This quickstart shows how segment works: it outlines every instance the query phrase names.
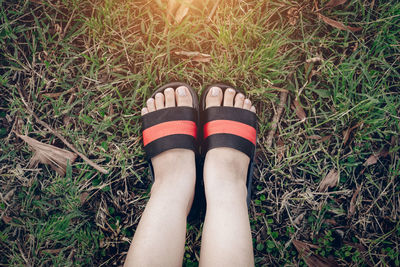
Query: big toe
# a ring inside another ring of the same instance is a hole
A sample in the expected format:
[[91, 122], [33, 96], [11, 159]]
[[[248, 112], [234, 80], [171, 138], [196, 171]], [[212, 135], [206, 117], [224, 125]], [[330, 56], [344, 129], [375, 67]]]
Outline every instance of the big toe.
[[190, 107], [194, 104], [192, 104], [193, 100], [190, 92], [188, 88], [184, 86], [181, 86], [177, 88], [175, 92], [176, 96], [176, 101], [178, 106], [188, 106]]
[[214, 106], [220, 106], [222, 101], [223, 95], [221, 88], [217, 87], [212, 87], [207, 94], [206, 99], [206, 108]]

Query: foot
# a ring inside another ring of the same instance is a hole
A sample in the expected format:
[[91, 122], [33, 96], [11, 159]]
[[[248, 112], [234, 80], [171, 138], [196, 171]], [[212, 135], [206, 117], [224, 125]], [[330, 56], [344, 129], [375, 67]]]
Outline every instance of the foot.
[[[204, 176], [206, 185], [209, 179], [214, 181], [222, 180], [222, 182], [233, 182], [238, 183], [242, 186], [246, 186], [246, 182], [248, 167], [250, 159], [247, 155], [242, 152], [232, 148], [221, 147], [209, 150], [206, 155], [204, 169]], [[212, 87], [209, 91], [206, 97], [206, 108], [217, 106], [226, 106], [249, 110], [255, 113], [256, 110], [251, 101], [245, 97], [242, 93], [237, 93], [234, 89], [230, 88], [226, 89], [224, 94], [220, 87]]]
[[[152, 191], [156, 190], [159, 186], [165, 182], [171, 185], [171, 184], [179, 183], [179, 187], [183, 186], [193, 192], [196, 175], [195, 166], [195, 156], [193, 151], [186, 149], [172, 149], [161, 153], [151, 159], [154, 172], [154, 183], [152, 189]], [[181, 86], [175, 89], [169, 88], [165, 89], [163, 93], [157, 93], [154, 98], [149, 98], [146, 103], [146, 107], [143, 108], [141, 112], [142, 116], [161, 109], [178, 106], [186, 106], [190, 107], [193, 106], [193, 100], [189, 89], [184, 86]]]

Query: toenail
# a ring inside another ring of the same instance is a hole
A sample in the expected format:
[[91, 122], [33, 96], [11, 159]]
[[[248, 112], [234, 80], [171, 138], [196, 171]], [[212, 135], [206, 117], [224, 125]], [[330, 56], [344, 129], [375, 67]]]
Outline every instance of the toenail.
[[173, 92], [173, 89], [172, 88], [169, 88], [165, 89], [165, 92]]
[[184, 97], [182, 96], [186, 96], [186, 92], [185, 87], [178, 87], [177, 90], [178, 95]]
[[241, 100], [242, 98], [243, 100], [244, 96], [243, 94], [239, 94], [238, 96]]
[[233, 93], [236, 91], [234, 89], [230, 88], [227, 89], [228, 93]]
[[151, 98], [147, 100], [147, 103], [151, 103], [155, 100], [152, 98]]
[[212, 89], [211, 87], [211, 96], [218, 96], [219, 94], [219, 89], [217, 87], [213, 87]]
[[250, 104], [252, 102], [248, 99], [244, 99], [246, 100], [244, 101], [246, 104]]
[[157, 93], [156, 96], [156, 98], [161, 98], [162, 97], [162, 93]]

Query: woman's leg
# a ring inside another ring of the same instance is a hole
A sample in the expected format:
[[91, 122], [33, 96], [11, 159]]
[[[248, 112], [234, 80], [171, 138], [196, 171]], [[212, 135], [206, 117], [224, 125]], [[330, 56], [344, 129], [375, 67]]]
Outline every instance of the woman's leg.
[[[152, 158], [155, 180], [151, 190], [151, 196], [143, 213], [133, 239], [126, 259], [125, 266], [182, 266], [186, 229], [186, 219], [193, 200], [196, 175], [194, 152], [186, 149], [172, 149]], [[165, 90], [164, 94], [160, 93], [147, 101], [147, 107], [142, 110], [142, 114], [154, 111], [166, 107], [177, 106], [192, 106], [192, 99], [190, 93], [186, 87], [178, 87], [175, 91], [171, 88]]]
[[[254, 266], [254, 262], [252, 240], [246, 200], [247, 192], [246, 183], [248, 166], [250, 160], [248, 156], [237, 150], [230, 148], [214, 148], [208, 152], [205, 159], [204, 172], [204, 180], [207, 205], [206, 217], [203, 229], [200, 266]], [[234, 90], [225, 90], [224, 96], [220, 88], [212, 88], [208, 94], [206, 100], [206, 107], [224, 105], [247, 109], [255, 112], [255, 108], [251, 104], [250, 100], [244, 99], [244, 95], [240, 94], [236, 94]]]

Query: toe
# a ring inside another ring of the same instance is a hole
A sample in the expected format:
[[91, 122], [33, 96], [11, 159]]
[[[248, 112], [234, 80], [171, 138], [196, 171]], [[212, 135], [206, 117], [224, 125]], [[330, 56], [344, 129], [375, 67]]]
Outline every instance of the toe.
[[244, 95], [241, 93], [240, 93], [236, 95], [235, 100], [234, 107], [241, 108], [243, 108], [244, 100]]
[[142, 108], [141, 113], [142, 116], [148, 113], [149, 112], [147, 108]]
[[244, 100], [243, 109], [250, 110], [252, 104], [250, 100], [248, 99], [246, 99]]
[[212, 87], [209, 91], [206, 97], [206, 108], [214, 106], [220, 106], [222, 101], [222, 97], [223, 97], [221, 88], [217, 87]]
[[225, 90], [224, 94], [224, 98], [223, 105], [226, 106], [230, 106], [232, 107], [233, 105], [235, 93], [235, 90], [231, 88], [227, 88], [229, 89]]
[[192, 98], [190, 92], [188, 88], [184, 86], [181, 86], [176, 89], [175, 94], [177, 105], [178, 106], [187, 106], [191, 107], [192, 105]]
[[155, 100], [153, 98], [149, 98], [146, 103], [147, 104], [147, 108], [149, 112], [151, 112], [155, 111]]
[[157, 93], [155, 96], [155, 106], [157, 110], [165, 108], [164, 107], [164, 95], [161, 93]]
[[175, 94], [174, 89], [170, 88], [166, 88], [164, 92], [165, 98], [165, 107], [174, 107], [175, 105]]
[[256, 109], [255, 106], [252, 106], [250, 109], [250, 111], [256, 113]]

